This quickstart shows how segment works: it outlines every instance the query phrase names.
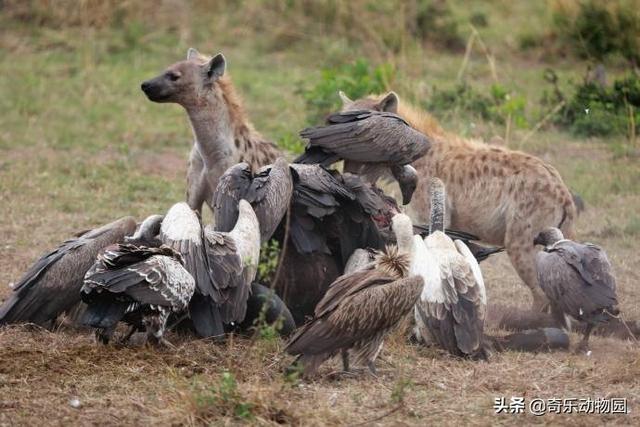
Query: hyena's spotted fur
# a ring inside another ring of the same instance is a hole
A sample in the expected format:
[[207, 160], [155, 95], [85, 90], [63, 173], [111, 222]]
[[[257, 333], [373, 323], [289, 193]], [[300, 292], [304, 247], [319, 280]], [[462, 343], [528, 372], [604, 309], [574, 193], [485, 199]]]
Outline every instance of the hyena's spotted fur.
[[546, 299], [537, 284], [534, 238], [543, 229], [550, 226], [559, 227], [568, 239], [574, 238], [573, 224], [576, 217], [576, 210], [571, 194], [556, 169], [532, 155], [467, 139], [445, 132], [431, 116], [399, 101], [397, 94], [391, 93], [384, 96], [351, 101], [343, 95], [344, 109], [366, 108], [396, 112], [417, 129], [431, 137], [433, 144], [428, 154], [413, 164], [421, 178], [408, 211], [415, 221], [428, 222], [429, 212], [428, 182], [431, 176], [439, 177], [445, 183], [447, 191], [448, 223], [450, 227], [472, 233], [488, 243], [504, 246], [516, 271], [532, 292], [536, 309], [546, 305]]
[[256, 131], [250, 122], [229, 76], [225, 74], [226, 60], [221, 53], [212, 58], [202, 55], [194, 49], [189, 49], [186, 60], [170, 65], [162, 74], [142, 84], [142, 89], [153, 102], [170, 102], [177, 103], [185, 108], [194, 132], [195, 140], [191, 151], [187, 176], [187, 202], [192, 209], [200, 211], [205, 201], [212, 209], [211, 197], [217, 185], [218, 179], [227, 168], [239, 162], [247, 162], [254, 170], [264, 165], [272, 163], [281, 154], [275, 146]]

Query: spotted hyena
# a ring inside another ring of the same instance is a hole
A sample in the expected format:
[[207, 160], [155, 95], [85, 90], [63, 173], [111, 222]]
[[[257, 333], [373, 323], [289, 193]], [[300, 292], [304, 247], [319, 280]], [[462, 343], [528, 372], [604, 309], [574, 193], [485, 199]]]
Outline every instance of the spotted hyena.
[[444, 131], [430, 115], [401, 102], [396, 94], [392, 92], [383, 96], [373, 96], [355, 101], [350, 100], [342, 94], [344, 109], [365, 108], [398, 113], [417, 129], [431, 137], [433, 143], [428, 153], [413, 164], [421, 178], [408, 211], [415, 221], [427, 222], [430, 210], [427, 184], [431, 176], [439, 177], [445, 184], [447, 191], [447, 223], [450, 227], [472, 233], [488, 243], [504, 246], [516, 271], [532, 292], [534, 307], [540, 308], [546, 305], [546, 299], [537, 284], [534, 238], [545, 227], [554, 226], [560, 228], [568, 239], [574, 237], [573, 227], [576, 216], [576, 209], [570, 192], [556, 169], [535, 156], [501, 147], [489, 145], [479, 141], [467, 139]]

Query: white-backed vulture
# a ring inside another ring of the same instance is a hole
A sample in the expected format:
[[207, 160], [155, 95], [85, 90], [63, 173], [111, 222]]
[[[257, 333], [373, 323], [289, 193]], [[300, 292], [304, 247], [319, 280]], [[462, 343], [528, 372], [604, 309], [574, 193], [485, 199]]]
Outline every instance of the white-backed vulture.
[[136, 227], [135, 220], [131, 217], [124, 217], [114, 222], [84, 233], [77, 237], [66, 241], [54, 250], [44, 255], [36, 261], [16, 284], [12, 293], [0, 308], [0, 325], [14, 323], [33, 323], [48, 327], [58, 316], [81, 304], [80, 291], [85, 273], [93, 264], [98, 253], [107, 246], [122, 241], [124, 237], [133, 233]]
[[180, 254], [167, 246], [151, 248], [129, 244], [118, 244], [107, 247], [86, 274], [81, 292], [82, 299], [88, 306], [81, 321], [86, 325], [95, 328], [97, 339], [105, 345], [109, 342], [118, 323], [123, 320], [132, 326], [131, 333], [137, 330], [145, 330], [149, 341], [156, 344], [168, 344], [163, 336], [167, 320], [171, 313], [178, 314], [186, 310], [195, 289], [195, 280], [184, 267], [184, 262]]
[[[488, 353], [484, 341], [484, 322], [486, 310], [486, 293], [482, 276], [478, 263], [470, 251], [461, 240], [454, 241], [444, 233], [444, 219], [445, 191], [443, 182], [434, 177], [430, 183], [431, 201], [431, 210], [430, 233], [424, 240], [419, 236], [413, 236], [412, 246], [407, 243], [403, 246], [411, 248], [412, 258], [410, 273], [421, 275], [424, 279], [425, 285], [415, 309], [416, 326], [420, 337], [426, 342], [434, 341], [440, 346], [455, 356], [487, 359]], [[397, 234], [406, 235], [412, 231], [410, 219], [404, 216], [394, 219], [394, 227], [404, 229]]]
[[586, 329], [578, 350], [588, 350], [588, 340], [594, 326], [607, 322], [619, 313], [616, 291], [616, 283], [609, 260], [601, 247], [590, 243], [584, 244], [565, 239], [560, 229], [550, 227], [539, 233], [534, 242], [544, 246], [544, 250], [539, 252], [536, 257], [536, 264], [539, 284], [550, 302], [552, 313], [558, 322], [565, 321], [566, 328], [570, 327], [567, 316], [586, 323]]
[[369, 110], [355, 110], [331, 114], [327, 119], [327, 125], [304, 129], [299, 134], [310, 141], [304, 153], [293, 161], [297, 163], [320, 164], [327, 166], [340, 160], [345, 160], [345, 171], [364, 175], [372, 184], [389, 171], [398, 182], [403, 196], [403, 204], [409, 203], [418, 181], [417, 172], [409, 164], [426, 154], [430, 146], [430, 141], [425, 135], [412, 128], [406, 121], [396, 114]]

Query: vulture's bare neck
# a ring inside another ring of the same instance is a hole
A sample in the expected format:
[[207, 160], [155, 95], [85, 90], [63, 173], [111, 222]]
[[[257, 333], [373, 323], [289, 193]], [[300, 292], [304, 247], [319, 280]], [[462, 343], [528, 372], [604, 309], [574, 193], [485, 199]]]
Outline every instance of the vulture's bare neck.
[[431, 211], [429, 232], [430, 234], [436, 231], [444, 232], [445, 226], [444, 222], [445, 218], [445, 201], [446, 197], [444, 184], [437, 178], [432, 178], [430, 186], [430, 197]]

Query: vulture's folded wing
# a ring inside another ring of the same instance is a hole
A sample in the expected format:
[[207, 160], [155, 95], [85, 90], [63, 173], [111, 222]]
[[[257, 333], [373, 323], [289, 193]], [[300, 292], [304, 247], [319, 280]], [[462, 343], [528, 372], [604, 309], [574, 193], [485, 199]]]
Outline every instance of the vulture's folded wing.
[[252, 182], [252, 174], [250, 166], [246, 163], [242, 162], [235, 165], [226, 170], [224, 174], [219, 179], [217, 187], [213, 198], [214, 216], [214, 223], [216, 231], [229, 232], [234, 226], [238, 217], [238, 204], [240, 200], [244, 198]]

